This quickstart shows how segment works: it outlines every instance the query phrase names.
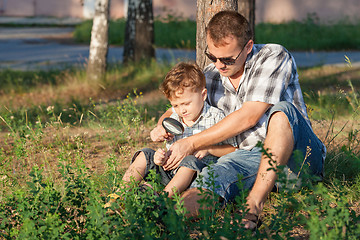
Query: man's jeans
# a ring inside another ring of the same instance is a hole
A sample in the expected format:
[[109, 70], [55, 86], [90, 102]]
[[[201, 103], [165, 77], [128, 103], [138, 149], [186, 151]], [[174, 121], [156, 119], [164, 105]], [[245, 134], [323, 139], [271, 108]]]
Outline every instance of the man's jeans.
[[[200, 174], [203, 182], [194, 181], [190, 187], [201, 187], [213, 191], [223, 198], [227, 202], [232, 200], [239, 194], [238, 183], [238, 176], [242, 175], [242, 185], [244, 189], [251, 189], [255, 181], [261, 158], [260, 148], [256, 147], [251, 150], [244, 150], [240, 149], [236, 151], [219, 158], [217, 162], [209, 167], [205, 167]], [[303, 157], [300, 162], [292, 155], [287, 164], [287, 166], [292, 172], [296, 173], [303, 170], [305, 166], [309, 168], [311, 174], [322, 177], [323, 173], [323, 168], [326, 149], [322, 142], [317, 138], [312, 129], [298, 110], [290, 102], [279, 102], [270, 109], [269, 119], [267, 120], [266, 127], [271, 116], [276, 112], [282, 111], [288, 118], [294, 137], [294, 150], [301, 152]], [[215, 179], [215, 189], [209, 185], [211, 181], [211, 172]]]

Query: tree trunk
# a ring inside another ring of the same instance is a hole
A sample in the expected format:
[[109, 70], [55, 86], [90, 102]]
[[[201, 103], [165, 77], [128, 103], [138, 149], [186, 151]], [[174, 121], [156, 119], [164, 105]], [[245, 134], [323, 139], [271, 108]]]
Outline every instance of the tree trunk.
[[196, 46], [196, 61], [199, 66], [203, 68], [211, 62], [207, 59], [204, 53], [206, 46], [206, 35], [205, 28], [212, 17], [218, 12], [224, 10], [232, 10], [237, 11], [238, 5], [238, 0], [197, 0], [197, 23]]
[[91, 34], [91, 40], [90, 44], [89, 57], [87, 69], [87, 76], [89, 80], [93, 81], [97, 81], [105, 77], [105, 74], [107, 65], [108, 41], [109, 12], [110, 0], [96, 0], [95, 7], [95, 15], [93, 19], [93, 24]]
[[253, 33], [254, 43], [255, 41], [255, 0], [238, 0], [238, 9], [239, 13], [243, 15], [248, 21], [250, 25], [251, 29]]
[[125, 31], [124, 50], [124, 64], [130, 61], [137, 62], [144, 60], [148, 60], [155, 57], [154, 40], [154, 26], [153, 13], [152, 0], [129, 0], [128, 5], [128, 13], [126, 27]]

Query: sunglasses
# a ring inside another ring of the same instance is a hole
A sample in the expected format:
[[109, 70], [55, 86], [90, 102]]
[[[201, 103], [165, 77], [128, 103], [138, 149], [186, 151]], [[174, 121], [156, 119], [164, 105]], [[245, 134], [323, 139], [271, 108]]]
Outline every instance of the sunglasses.
[[227, 57], [223, 58], [217, 58], [213, 55], [211, 53], [207, 52], [208, 47], [207, 46], [204, 52], [207, 57], [214, 63], [218, 62], [216, 61], [218, 60], [225, 65], [231, 65], [235, 64], [236, 61], [244, 49], [247, 44], [248, 43], [246, 43], [239, 53], [236, 58]]

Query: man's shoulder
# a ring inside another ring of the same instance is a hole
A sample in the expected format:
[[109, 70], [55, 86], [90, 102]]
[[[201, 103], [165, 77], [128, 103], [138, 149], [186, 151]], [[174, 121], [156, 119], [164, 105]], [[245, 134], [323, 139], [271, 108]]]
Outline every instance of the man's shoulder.
[[206, 78], [207, 79], [217, 80], [221, 80], [219, 71], [217, 69], [213, 63], [212, 63], [208, 65], [204, 68], [204, 71], [203, 71]]
[[281, 45], [277, 44], [255, 44], [252, 51], [248, 56], [246, 63], [247, 68], [251, 68], [251, 66], [261, 66], [261, 68], [266, 61], [266, 64], [271, 64], [290, 60], [290, 62], [293, 61], [293, 58], [286, 48]]
[[259, 56], [276, 55], [280, 55], [278, 54], [283, 53], [290, 54], [287, 49], [283, 46], [278, 44], [254, 44], [253, 50], [252, 53], [252, 57], [255, 58]]

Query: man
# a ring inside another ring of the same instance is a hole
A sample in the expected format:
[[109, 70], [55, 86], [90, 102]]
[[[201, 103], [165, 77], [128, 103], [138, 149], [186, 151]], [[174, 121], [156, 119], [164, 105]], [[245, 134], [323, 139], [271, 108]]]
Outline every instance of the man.
[[[261, 154], [260, 150], [256, 145], [258, 141], [264, 143], [264, 148], [268, 149], [277, 165], [286, 165], [293, 171], [297, 173], [300, 168], [292, 157], [293, 150], [300, 150], [305, 157], [304, 161], [309, 167], [312, 174], [322, 176], [326, 149], [322, 142], [316, 137], [311, 128], [299, 83], [296, 65], [294, 60], [290, 53], [282, 46], [273, 44], [261, 45], [254, 44], [251, 30], [246, 18], [234, 11], [223, 11], [216, 14], [210, 21], [207, 27], [207, 48], [205, 54], [214, 62], [204, 69], [207, 82], [208, 97], [207, 101], [213, 106], [217, 107], [225, 112], [226, 117], [214, 126], [200, 133], [176, 142], [170, 149], [171, 154], [163, 168], [168, 169], [174, 169], [184, 157], [202, 148], [235, 136], [239, 146], [239, 150], [221, 157], [212, 168], [219, 177], [215, 179], [215, 183], [218, 187], [216, 193], [227, 202], [233, 200], [240, 190], [236, 188], [237, 174], [243, 174], [243, 187], [251, 190], [247, 199], [249, 212], [243, 221], [246, 228], [252, 229], [256, 228], [259, 215], [262, 211], [265, 202], [275, 183], [277, 177], [275, 171], [266, 171], [271, 167], [267, 156]], [[200, 197], [197, 185], [193, 183], [192, 187], [183, 194], [185, 206], [192, 215], [196, 215], [199, 208], [197, 201]], [[151, 133], [152, 140], [157, 141], [165, 137], [165, 131], [158, 125]], [[206, 167], [201, 173], [206, 182], [209, 175]], [[171, 111], [167, 111], [163, 116], [168, 116]]]

